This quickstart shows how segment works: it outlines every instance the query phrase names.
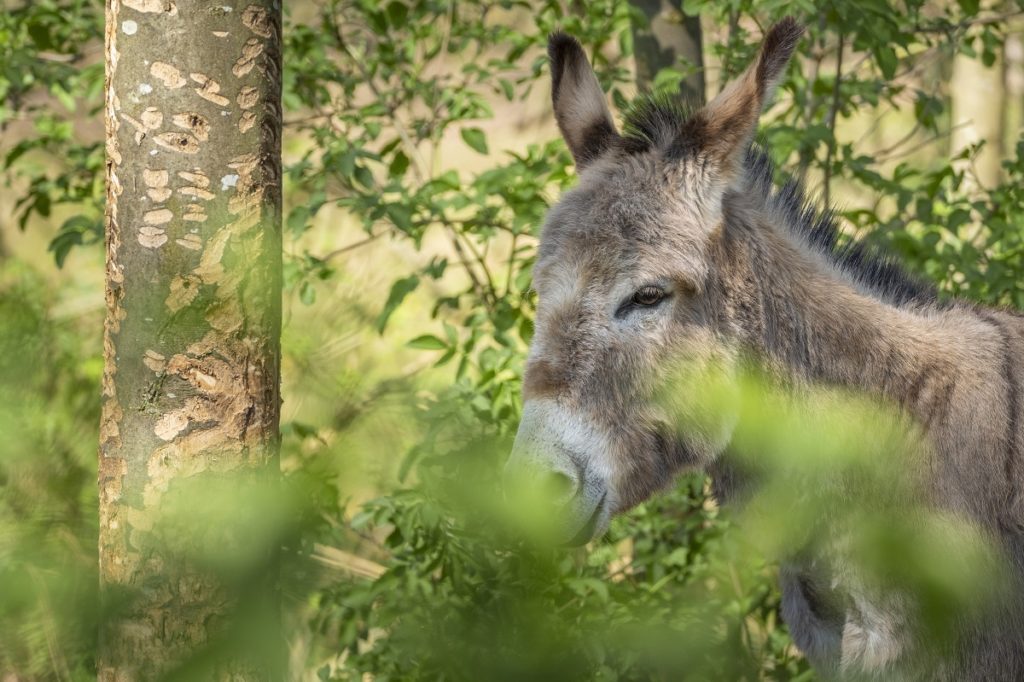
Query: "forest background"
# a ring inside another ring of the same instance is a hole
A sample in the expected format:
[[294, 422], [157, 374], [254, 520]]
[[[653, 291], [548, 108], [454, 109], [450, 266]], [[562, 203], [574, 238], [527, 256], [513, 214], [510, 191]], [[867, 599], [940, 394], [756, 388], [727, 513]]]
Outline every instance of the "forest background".
[[[286, 2], [284, 41], [285, 274], [283, 351], [282, 468], [291, 503], [278, 510], [289, 664], [293, 679], [606, 679], [678, 679], [678, 670], [706, 679], [809, 679], [814, 676], [780, 624], [774, 564], [736, 532], [697, 474], [615, 522], [607, 538], [575, 552], [518, 549], [481, 520], [520, 414], [520, 377], [534, 309], [529, 274], [545, 210], [575, 178], [551, 115], [544, 48], [547, 34], [560, 27], [582, 40], [618, 112], [641, 90], [705, 99], [747, 64], [765, 27], [793, 12], [809, 27], [760, 136], [785, 177], [801, 177], [820, 206], [835, 205], [845, 234], [888, 250], [945, 294], [1014, 307], [1024, 306], [1024, 145], [1024, 11], [1018, 3], [732, 0], [728, 2], [443, 0]], [[4, 680], [91, 679], [95, 674], [98, 620], [96, 449], [99, 424], [103, 304], [103, 6], [86, 0], [4, 1], [0, 21], [0, 551], [0, 673]]]

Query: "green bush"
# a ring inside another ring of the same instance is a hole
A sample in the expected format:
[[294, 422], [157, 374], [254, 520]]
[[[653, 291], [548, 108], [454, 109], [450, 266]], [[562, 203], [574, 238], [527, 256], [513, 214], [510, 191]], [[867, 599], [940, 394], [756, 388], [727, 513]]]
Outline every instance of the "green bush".
[[[517, 102], [549, 84], [542, 49], [548, 32], [560, 27], [581, 39], [613, 101], [624, 108], [633, 94], [631, 25], [643, 15], [623, 0], [555, 1], [329, 0], [322, 3], [291, 3], [285, 35], [287, 293], [289, 300], [316, 309], [346, 272], [339, 253], [322, 253], [309, 246], [326, 213], [338, 209], [361, 225], [368, 241], [387, 237], [421, 253], [423, 265], [396, 272], [382, 303], [346, 318], [424, 354], [434, 366], [409, 380], [375, 367], [370, 387], [352, 377], [362, 403], [284, 424], [284, 458], [289, 499], [283, 531], [287, 620], [293, 627], [297, 664], [327, 679], [573, 679], [733, 679], [809, 679], [812, 675], [778, 617], [779, 596], [770, 551], [738, 530], [709, 497], [707, 480], [696, 474], [614, 522], [606, 539], [572, 552], [531, 547], [502, 526], [496, 478], [520, 415], [519, 383], [534, 312], [530, 278], [537, 233], [548, 205], [575, 181], [562, 141], [540, 142], [514, 154], [484, 123], [498, 101]], [[686, 0], [683, 10], [704, 15], [707, 53], [727, 76], [745, 66], [762, 27], [789, 11], [802, 15], [810, 30], [761, 131], [781, 170], [849, 203], [838, 212], [849, 234], [892, 249], [912, 270], [939, 283], [944, 292], [993, 303], [1024, 305], [1021, 279], [1023, 147], [1018, 145], [995, 188], [972, 181], [969, 160], [980, 151], [944, 148], [950, 125], [944, 79], [928, 63], [967, 53], [989, 64], [1003, 49], [1014, 12], [1001, 15], [976, 3], [873, 2], [787, 3], [747, 0], [725, 3]], [[0, 363], [31, 346], [38, 362], [0, 364], [4, 445], [0, 451], [0, 669], [39, 679], [89, 678], [97, 619], [94, 445], [99, 416], [99, 315], [69, 320], [54, 316], [57, 294], [31, 266], [6, 260], [0, 264]], [[19, 230], [52, 228], [55, 265], [101, 237], [103, 144], [72, 124], [79, 112], [98, 113], [103, 72], [92, 55], [103, 31], [96, 3], [49, 0], [21, 4], [0, 18], [0, 127], [30, 120], [32, 132], [3, 148], [2, 172], [18, 197], [11, 221]], [[370, 437], [344, 439], [375, 404], [396, 394], [406, 447], [399, 453]], [[354, 458], [387, 461], [379, 496], [364, 505], [344, 505], [346, 463]], [[913, 137], [889, 155], [875, 154], [865, 137], [843, 132], [852, 120], [879, 120], [892, 111]], [[398, 321], [413, 301], [430, 300], [430, 325], [414, 329]], [[286, 351], [300, 366], [314, 333], [287, 328]], [[474, 172], [443, 156], [453, 138], [479, 159]], [[365, 560], [338, 573], [322, 567], [339, 550]], [[942, 574], [927, 584], [956, 592], [956, 579]], [[678, 80], [669, 72], [652, 82], [667, 89]], [[837, 79], [837, 54], [843, 49], [847, 66]], [[74, 214], [56, 222], [62, 204]]]

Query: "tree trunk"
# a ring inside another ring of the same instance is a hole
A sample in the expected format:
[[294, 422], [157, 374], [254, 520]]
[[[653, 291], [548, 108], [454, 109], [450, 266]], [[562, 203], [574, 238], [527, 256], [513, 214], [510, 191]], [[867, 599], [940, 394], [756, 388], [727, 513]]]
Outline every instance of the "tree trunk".
[[[276, 541], [252, 523], [266, 503], [239, 508], [246, 495], [272, 488], [277, 473], [281, 307], [280, 4], [275, 0], [204, 2], [197, 0], [107, 0], [105, 109], [107, 156], [105, 365], [99, 463], [100, 571], [106, 610], [101, 630], [99, 680], [123, 682], [155, 679], [174, 674], [188, 679], [283, 680], [276, 634]], [[195, 498], [201, 484], [209, 495]]]
[[1004, 46], [1004, 88], [1005, 92], [1004, 111], [1002, 122], [1002, 152], [1003, 158], [1015, 156], [1018, 132], [1024, 125], [1024, 100], [1022, 96], [1024, 92], [1024, 37], [1020, 32], [1024, 27], [1019, 21], [1009, 24], [1015, 32], [1007, 36]]
[[680, 10], [680, 0], [633, 0], [632, 4], [640, 10], [647, 19], [646, 25], [633, 24], [633, 33], [638, 85], [644, 89], [649, 88], [659, 70], [668, 67], [680, 68], [689, 74], [680, 82], [680, 93], [685, 99], [703, 105], [705, 98], [705, 85], [700, 16], [687, 16]]
[[988, 68], [977, 58], [957, 53], [953, 60], [952, 79], [950, 84], [952, 133], [951, 138], [952, 151], [955, 155], [968, 146], [983, 141], [987, 142], [972, 161], [957, 162], [956, 166], [961, 170], [972, 166], [975, 173], [969, 173], [966, 178], [967, 187], [975, 184], [975, 178], [983, 187], [991, 188], [998, 184], [1001, 174], [1002, 149], [1001, 144], [1001, 132], [1005, 95], [1001, 63]]

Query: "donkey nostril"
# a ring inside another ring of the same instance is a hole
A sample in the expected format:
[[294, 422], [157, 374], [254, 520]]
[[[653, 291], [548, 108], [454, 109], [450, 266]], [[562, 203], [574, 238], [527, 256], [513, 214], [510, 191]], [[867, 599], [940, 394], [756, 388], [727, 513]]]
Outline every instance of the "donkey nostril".
[[574, 478], [569, 475], [562, 472], [551, 472], [545, 475], [544, 485], [545, 489], [551, 500], [557, 503], [564, 503], [570, 500], [575, 495], [577, 486]]

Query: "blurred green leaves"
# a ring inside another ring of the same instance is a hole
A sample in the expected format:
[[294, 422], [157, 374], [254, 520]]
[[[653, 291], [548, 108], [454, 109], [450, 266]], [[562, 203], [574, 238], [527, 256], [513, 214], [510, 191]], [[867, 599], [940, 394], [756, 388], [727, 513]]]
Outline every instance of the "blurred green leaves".
[[[366, 327], [424, 352], [426, 363], [450, 372], [430, 385], [382, 383], [367, 395], [398, 394], [413, 407], [400, 420], [416, 444], [397, 454], [386, 450], [390, 433], [346, 440], [364, 405], [338, 389], [338, 408], [321, 423], [307, 415], [285, 427], [286, 491], [257, 500], [214, 489], [180, 505], [179, 528], [167, 530], [184, 557], [213, 562], [240, 580], [260, 569], [260, 549], [277, 542], [287, 549], [282, 575], [300, 663], [327, 679], [560, 679], [639, 680], [662, 679], [807, 679], [811, 674], [780, 623], [774, 559], [840, 531], [857, 538], [860, 582], [883, 573], [919, 598], [924, 622], [941, 625], [976, 595], [980, 575], [997, 595], [999, 577], [973, 530], [927, 514], [894, 515], [896, 474], [869, 454], [908, 437], [890, 410], [841, 398], [834, 413], [776, 401], [756, 378], [722, 387], [721, 401], [746, 416], [735, 443], [766, 482], [734, 526], [715, 505], [703, 476], [682, 477], [675, 489], [614, 522], [607, 539], [571, 554], [529, 544], [502, 524], [498, 475], [520, 412], [519, 389], [524, 351], [532, 335], [533, 295], [529, 283], [538, 231], [550, 202], [575, 181], [563, 142], [553, 139], [506, 152], [504, 126], [485, 122], [499, 102], [520, 102], [548, 83], [543, 48], [547, 33], [559, 27], [581, 39], [611, 100], [622, 107], [632, 94], [630, 23], [639, 17], [627, 2], [330, 0], [316, 4], [293, 3], [284, 34], [286, 139], [296, 140], [286, 175], [289, 292], [317, 312], [345, 265], [303, 242], [324, 207], [341, 207], [374, 239], [383, 236], [424, 254], [421, 263], [393, 273], [382, 305], [365, 316]], [[750, 59], [761, 27], [789, 12], [799, 12], [810, 28], [763, 128], [764, 140], [781, 167], [818, 185], [826, 175], [847, 182], [851, 193], [885, 197], [841, 212], [849, 230], [893, 249], [905, 262], [952, 293], [990, 302], [1022, 306], [1024, 143], [1018, 143], [995, 187], [978, 187], [962, 164], [978, 152], [943, 148], [949, 129], [949, 97], [929, 63], [963, 53], [992, 64], [1008, 32], [976, 2], [958, 2], [937, 13], [920, 0], [902, 4], [686, 0], [683, 10], [704, 15], [711, 62], [735, 75]], [[0, 263], [0, 567], [0, 667], [39, 677], [90, 677], [96, 624], [94, 444], [98, 420], [100, 316], [67, 317], [55, 292], [18, 263]], [[15, 227], [54, 224], [51, 251], [58, 266], [80, 245], [98, 244], [101, 235], [103, 154], [98, 118], [102, 84], [100, 4], [79, 0], [44, 0], [13, 4], [0, 18], [0, 129], [9, 143], [0, 166], [16, 204]], [[398, 459], [399, 488], [344, 513], [337, 453], [373, 463]], [[880, 119], [894, 111], [918, 131], [886, 156], [845, 127], [856, 114]], [[226, 543], [209, 521], [239, 505], [265, 520], [245, 545]], [[340, 548], [377, 567], [357, 575], [318, 564], [316, 546]], [[433, 322], [419, 329], [399, 321], [417, 296], [429, 296]], [[850, 487], [867, 490], [863, 503], [836, 515], [834, 499]], [[669, 68], [649, 85], [672, 90], [684, 72]], [[470, 163], [444, 157], [445, 139], [469, 150]], [[851, 66], [837, 77], [834, 58], [841, 35]], [[311, 345], [309, 330], [288, 330]], [[866, 451], [862, 430], [876, 438]]]
[[98, 131], [86, 136], [76, 129], [75, 118], [98, 116], [102, 97], [103, 63], [86, 53], [101, 41], [102, 6], [82, 0], [45, 0], [6, 7], [0, 18], [0, 132], [21, 125], [31, 125], [32, 132], [7, 149], [0, 166], [8, 186], [15, 177], [27, 183], [27, 189], [19, 189], [16, 204], [17, 224], [23, 231], [32, 219], [47, 220], [56, 206], [69, 205], [80, 215], [62, 225], [50, 248], [59, 267], [73, 246], [98, 242], [102, 234], [103, 150]]
[[[95, 467], [96, 441], [81, 434], [95, 434], [99, 419], [99, 371], [91, 359], [98, 350], [99, 338], [83, 334], [78, 321], [52, 319], [53, 293], [38, 276], [15, 264], [0, 267], [0, 434], [0, 576], [0, 668], [42, 678], [53, 675], [79, 679], [89, 676], [100, 614], [96, 590], [98, 584]], [[99, 315], [90, 321], [99, 325]]]

